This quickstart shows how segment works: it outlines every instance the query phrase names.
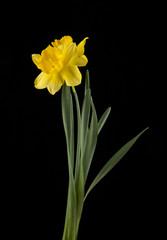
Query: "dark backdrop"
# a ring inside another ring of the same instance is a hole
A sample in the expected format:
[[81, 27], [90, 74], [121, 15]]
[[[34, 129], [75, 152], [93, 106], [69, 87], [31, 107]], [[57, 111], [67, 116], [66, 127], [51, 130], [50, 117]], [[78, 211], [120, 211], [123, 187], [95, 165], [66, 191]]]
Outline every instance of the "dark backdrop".
[[[6, 154], [2, 165], [4, 196], [5, 203], [3, 207], [5, 211], [4, 224], [7, 228], [6, 233], [15, 235], [20, 239], [27, 237], [51, 239], [61, 239], [65, 214], [67, 191], [68, 174], [65, 139], [61, 114], [61, 90], [53, 96], [46, 90], [38, 90], [34, 88], [34, 80], [40, 72], [32, 62], [31, 54], [40, 52], [52, 41], [66, 35], [71, 35], [77, 44], [85, 37], [89, 37], [86, 46], [86, 52], [89, 62], [86, 68], [80, 68], [84, 78], [86, 69], [89, 68], [92, 94], [99, 118], [108, 105], [112, 107], [110, 116], [99, 137], [97, 147], [88, 181], [89, 185], [104, 163], [124, 144], [142, 130], [148, 126], [149, 130], [142, 136], [126, 156], [90, 194], [85, 205], [79, 233], [79, 239], [119, 239], [123, 236], [132, 239], [139, 237], [159, 234], [157, 227], [159, 215], [163, 210], [159, 205], [163, 198], [161, 188], [160, 167], [161, 157], [164, 149], [163, 120], [162, 112], [163, 108], [163, 83], [160, 77], [159, 65], [162, 59], [158, 55], [162, 48], [163, 33], [160, 27], [164, 17], [155, 6], [144, 3], [108, 4], [104, 1], [93, 3], [87, 0], [82, 3], [76, 3], [71, 2], [62, 4], [48, 2], [19, 5], [20, 3], [4, 7], [5, 16], [2, 20], [3, 40], [1, 55], [1, 97], [2, 127], [7, 137]], [[83, 84], [76, 88], [81, 102], [83, 95]]]

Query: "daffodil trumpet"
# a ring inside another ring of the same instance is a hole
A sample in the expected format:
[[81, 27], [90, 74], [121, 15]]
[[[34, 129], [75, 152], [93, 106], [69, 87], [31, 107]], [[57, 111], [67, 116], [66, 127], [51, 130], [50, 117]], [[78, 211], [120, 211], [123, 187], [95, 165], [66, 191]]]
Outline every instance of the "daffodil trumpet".
[[[43, 51], [41, 55], [37, 54], [33, 55], [33, 60], [37, 67], [42, 70], [42, 71], [35, 81], [35, 87], [39, 89], [47, 88], [50, 93], [54, 94], [62, 87], [61, 101], [62, 115], [63, 122], [66, 140], [69, 177], [67, 203], [64, 230], [62, 240], [77, 240], [80, 221], [85, 200], [90, 192], [96, 185], [123, 157], [129, 150], [137, 140], [148, 128], [145, 129], [128, 142], [113, 155], [99, 172], [88, 188], [85, 187], [96, 147], [98, 137], [110, 113], [111, 109], [110, 107], [105, 111], [99, 120], [98, 119], [96, 110], [91, 93], [90, 85], [89, 72], [87, 69], [85, 79], [84, 97], [81, 109], [75, 85], [76, 86], [81, 83], [81, 74], [77, 66], [85, 66], [88, 60], [84, 54], [84, 48], [87, 37], [77, 46], [73, 42], [71, 37], [66, 36], [59, 40], [55, 40], [53, 44]], [[73, 101], [75, 98], [75, 107], [77, 115], [77, 139], [74, 139], [74, 110]]]

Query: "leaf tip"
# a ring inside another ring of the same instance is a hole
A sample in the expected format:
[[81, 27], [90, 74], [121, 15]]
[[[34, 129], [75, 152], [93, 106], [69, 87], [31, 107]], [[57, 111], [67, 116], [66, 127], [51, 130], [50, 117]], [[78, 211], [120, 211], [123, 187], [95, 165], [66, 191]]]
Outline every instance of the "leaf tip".
[[146, 127], [143, 131], [144, 132], [148, 130], [149, 128], [150, 127]]

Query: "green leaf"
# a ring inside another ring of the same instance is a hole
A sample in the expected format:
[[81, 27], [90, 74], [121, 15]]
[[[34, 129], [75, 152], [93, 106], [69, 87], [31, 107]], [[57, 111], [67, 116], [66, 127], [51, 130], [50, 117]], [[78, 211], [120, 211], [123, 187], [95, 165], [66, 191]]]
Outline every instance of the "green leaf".
[[67, 240], [76, 239], [77, 231], [77, 202], [76, 197], [75, 184], [71, 168], [69, 168], [69, 184], [68, 193], [67, 204], [66, 215], [64, 229], [63, 236], [63, 240]]
[[65, 83], [62, 88], [62, 115], [64, 128], [65, 132], [67, 147], [68, 159], [70, 159], [70, 163], [73, 171], [74, 168], [74, 128], [73, 111], [73, 104], [72, 99], [70, 86], [69, 88]]
[[85, 147], [86, 140], [87, 138], [88, 128], [90, 113], [91, 97], [91, 91], [92, 90], [88, 89], [85, 95], [83, 102], [82, 110], [81, 121], [81, 154], [83, 154], [83, 150]]
[[66, 138], [67, 148], [68, 160], [69, 180], [68, 194], [67, 205], [65, 223], [63, 236], [63, 240], [69, 240], [74, 239], [76, 238], [77, 216], [77, 205], [76, 196], [75, 183], [73, 175], [74, 163], [74, 133], [73, 112], [73, 106], [71, 92], [70, 87], [69, 87], [65, 84], [64, 83], [62, 90], [62, 114], [63, 122]]
[[83, 164], [84, 178], [86, 184], [86, 181], [88, 174], [95, 150], [97, 142], [98, 130], [98, 123], [96, 111], [94, 106], [92, 98], [91, 99], [92, 114], [91, 116], [90, 129], [89, 127], [88, 132], [86, 138], [84, 151], [83, 158]]
[[89, 88], [90, 90], [90, 83], [89, 70], [86, 70], [85, 81], [85, 95], [87, 91]]
[[[94, 152], [96, 147], [98, 131], [98, 122], [97, 118], [96, 109], [95, 109], [91, 95], [90, 84], [89, 72], [87, 69], [85, 79], [85, 95], [83, 103], [82, 111], [82, 115], [81, 134], [81, 158], [83, 162], [83, 166], [84, 178], [85, 184], [87, 178], [90, 167], [93, 157]], [[89, 121], [90, 123], [90, 128], [89, 125]]]
[[98, 123], [98, 134], [99, 134], [107, 119], [110, 113], [111, 109], [111, 107], [109, 107], [103, 114]]
[[90, 192], [101, 179], [116, 165], [123, 157], [129, 150], [137, 140], [148, 128], [147, 128], [141, 132], [135, 137], [132, 139], [127, 143], [118, 151], [114, 155], [114, 156], [110, 158], [110, 159], [101, 170], [96, 177], [90, 186], [85, 196], [85, 199]]
[[84, 200], [85, 189], [84, 176], [83, 167], [83, 163], [81, 160], [80, 164], [79, 173], [78, 179], [76, 183], [76, 191], [77, 207], [77, 220], [76, 225], [77, 223], [76, 230], [76, 235], [78, 232], [78, 230], [81, 217], [83, 208]]
[[80, 166], [81, 154], [81, 118], [80, 107], [77, 93], [78, 92], [74, 91], [73, 92], [75, 99], [76, 104], [77, 116], [77, 128], [78, 126], [77, 133], [77, 145], [76, 156], [75, 171], [75, 182], [79, 181], [78, 180]]
[[83, 208], [84, 200], [84, 192], [85, 186], [84, 182], [83, 163], [81, 157], [81, 118], [79, 102], [78, 98], [77, 93], [78, 92], [74, 91], [73, 92], [75, 98], [77, 114], [78, 129], [77, 144], [76, 160], [75, 171], [75, 176], [76, 194], [77, 206], [77, 210], [76, 235], [77, 237], [79, 225]]

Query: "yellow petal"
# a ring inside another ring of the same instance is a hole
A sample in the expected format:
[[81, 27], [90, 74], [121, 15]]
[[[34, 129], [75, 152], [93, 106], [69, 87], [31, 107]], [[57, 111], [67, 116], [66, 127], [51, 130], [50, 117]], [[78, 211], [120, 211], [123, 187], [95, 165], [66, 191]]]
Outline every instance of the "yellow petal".
[[73, 42], [73, 40], [71, 36], [65, 36], [60, 39], [60, 43], [64, 45], [69, 44]]
[[86, 43], [86, 40], [89, 38], [87, 37], [85, 38], [78, 44], [77, 48], [78, 52], [78, 56], [80, 56], [84, 54], [84, 47]]
[[56, 71], [54, 71], [52, 75], [52, 79], [51, 80], [47, 86], [48, 91], [53, 95], [60, 89], [64, 82], [61, 77], [59, 73]]
[[59, 45], [64, 45], [69, 44], [73, 42], [73, 40], [71, 36], [65, 36], [63, 37], [59, 40], [55, 39], [54, 43], [53, 41], [52, 44], [53, 46], [57, 48]]
[[47, 74], [43, 72], [41, 72], [37, 77], [34, 82], [35, 88], [39, 89], [43, 89], [46, 88], [51, 79], [52, 76], [49, 74]]
[[47, 55], [46, 57], [47, 47], [44, 51], [43, 49], [41, 56], [40, 54], [33, 54], [32, 57], [33, 62], [35, 63], [37, 67], [45, 73], [49, 74], [52, 70], [53, 68], [53, 64], [49, 61]]
[[36, 66], [38, 66], [39, 63], [41, 59], [41, 55], [39, 54], [32, 54], [32, 59]]
[[47, 60], [48, 61], [57, 61], [57, 59], [54, 48], [50, 45], [44, 49], [41, 54], [41, 56]]
[[60, 73], [63, 79], [64, 81], [65, 79], [66, 84], [69, 86], [76, 86], [80, 84], [81, 82], [82, 76], [78, 68], [79, 67], [72, 65], [74, 66], [68, 66], [64, 67]]
[[70, 43], [72, 44], [65, 45], [63, 51], [63, 59], [62, 61], [65, 66], [68, 64], [74, 64], [75, 60], [77, 57], [77, 51], [76, 44], [74, 43]]
[[47, 71], [46, 73], [50, 72], [55, 69], [58, 71], [61, 70], [61, 69], [63, 66], [61, 59], [62, 58], [62, 54], [59, 50], [59, 49], [56, 48], [49, 45], [46, 49], [43, 50], [41, 56], [42, 54], [41, 66], [42, 64], [42, 69], [44, 72]]
[[77, 66], [85, 66], [88, 62], [88, 60], [86, 56], [85, 55], [81, 55], [83, 56], [77, 58], [76, 63]]

